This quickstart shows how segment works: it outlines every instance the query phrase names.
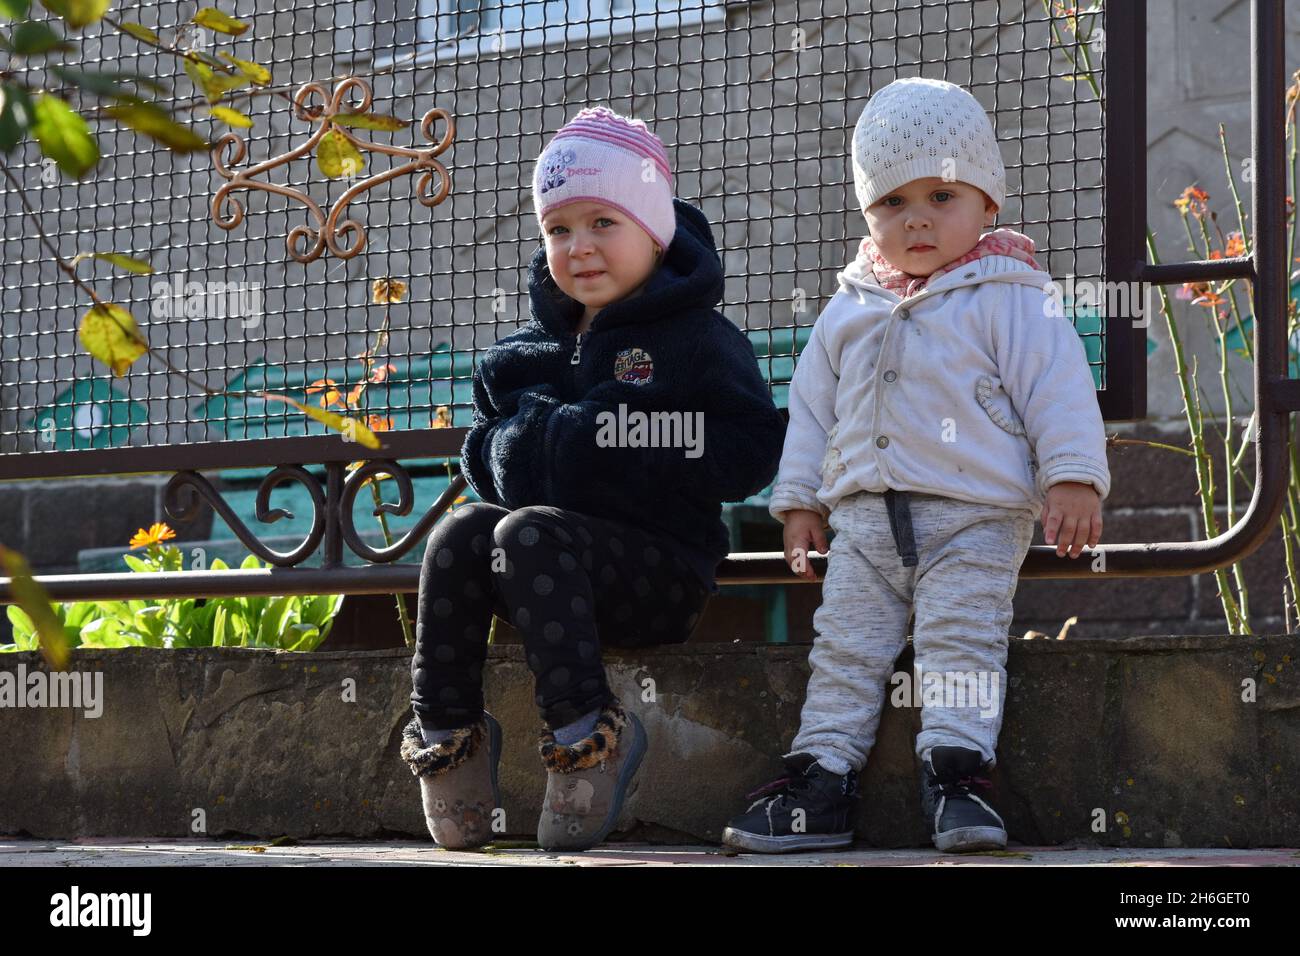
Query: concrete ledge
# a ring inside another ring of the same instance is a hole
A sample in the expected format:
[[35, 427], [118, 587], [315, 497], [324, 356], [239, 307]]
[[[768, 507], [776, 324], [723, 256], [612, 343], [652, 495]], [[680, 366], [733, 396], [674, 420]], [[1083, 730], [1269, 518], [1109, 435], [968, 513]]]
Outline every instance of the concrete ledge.
[[[409, 654], [405, 649], [294, 655], [252, 648], [75, 650], [71, 670], [102, 677], [102, 714], [94, 719], [68, 707], [0, 707], [0, 734], [7, 752], [0, 784], [0, 833], [60, 839], [94, 836], [426, 837], [416, 781], [396, 754], [401, 727], [409, 718]], [[1040, 846], [1077, 843], [1119, 847], [1252, 847], [1300, 845], [1300, 636], [1252, 638], [1186, 636], [1010, 642], [1007, 710], [994, 778], [994, 800], [1015, 842]], [[642, 716], [652, 745], [619, 829], [634, 839], [670, 842], [716, 841], [727, 818], [744, 808], [744, 793], [780, 774], [779, 758], [797, 727], [807, 673], [807, 645], [735, 645], [692, 645], [605, 653], [612, 688]], [[535, 750], [538, 721], [521, 646], [494, 646], [486, 671], [488, 704], [506, 732], [501, 776], [509, 835], [533, 836], [545, 779]], [[919, 808], [913, 741], [920, 709], [889, 707], [865, 775], [858, 835], [864, 845], [889, 848], [929, 845]], [[38, 654], [0, 654], [0, 683], [43, 668]], [[1257, 699], [1242, 700], [1250, 681]], [[910, 669], [910, 648], [898, 664]]]
[[0, 839], [0, 867], [86, 867], [90, 866], [209, 867], [386, 867], [391, 866], [584, 867], [788, 867], [829, 866], [926, 868], [1115, 867], [1236, 867], [1233, 877], [1239, 884], [1241, 867], [1300, 867], [1300, 853], [1290, 847], [1261, 849], [1058, 847], [1019, 846], [1008, 850], [960, 855], [942, 853], [933, 848], [874, 849], [859, 845], [843, 850], [772, 855], [734, 852], [727, 848], [710, 845], [680, 846], [612, 841], [588, 852], [558, 852], [511, 845], [508, 841], [473, 851], [452, 851], [434, 847], [427, 837], [424, 841], [402, 840], [364, 841], [329, 839], [283, 841], [279, 844], [238, 842], [184, 838], [135, 842], [91, 838], [73, 841], [44, 841], [27, 838]]

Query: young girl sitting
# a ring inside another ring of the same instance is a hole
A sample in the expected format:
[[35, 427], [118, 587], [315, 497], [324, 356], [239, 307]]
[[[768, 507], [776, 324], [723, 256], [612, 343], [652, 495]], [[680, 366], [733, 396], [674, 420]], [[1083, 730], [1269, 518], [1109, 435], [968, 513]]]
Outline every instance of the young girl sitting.
[[491, 615], [510, 621], [521, 633], [544, 725], [539, 749], [549, 777], [537, 834], [543, 849], [581, 850], [596, 845], [611, 831], [648, 742], [642, 723], [609, 689], [601, 659], [601, 644], [630, 647], [687, 641], [717, 585], [713, 574], [730, 546], [720, 504], [754, 495], [774, 478], [785, 431], [746, 335], [714, 309], [723, 296], [723, 270], [708, 223], [700, 210], [674, 197], [666, 151], [644, 124], [599, 108], [583, 110], [550, 141], [537, 161], [532, 189], [545, 243], [529, 264], [531, 321], [487, 350], [476, 367], [473, 384], [474, 421], [462, 448], [462, 469], [482, 502], [462, 506], [435, 525], [428, 542], [420, 579], [412, 700], [415, 717], [405, 729], [401, 754], [420, 781], [427, 825], [439, 846], [458, 848], [481, 845], [492, 838], [502, 731], [484, 707], [481, 682]]

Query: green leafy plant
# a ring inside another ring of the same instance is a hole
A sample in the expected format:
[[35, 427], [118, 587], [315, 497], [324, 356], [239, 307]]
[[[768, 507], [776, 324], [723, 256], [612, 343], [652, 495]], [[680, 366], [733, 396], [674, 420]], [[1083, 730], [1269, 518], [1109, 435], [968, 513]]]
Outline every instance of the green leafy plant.
[[[342, 605], [344, 594], [297, 596], [258, 596], [148, 600], [114, 600], [52, 604], [51, 609], [69, 647], [164, 647], [168, 648], [222, 646], [265, 647], [288, 651], [313, 651], [325, 640]], [[127, 554], [122, 557], [134, 573], [183, 571], [183, 555], [177, 547], [161, 544], [174, 534], [165, 525], [157, 524], [133, 538], [133, 547], [148, 546], [144, 556]], [[14, 631], [14, 643], [0, 646], [0, 651], [36, 650], [39, 646], [38, 630], [31, 617], [17, 605], [6, 609]], [[251, 554], [239, 566], [247, 570], [268, 567]], [[228, 570], [228, 565], [220, 559], [213, 559], [210, 570]]]
[[[1256, 478], [1242, 467], [1246, 453], [1257, 444], [1256, 415], [1238, 416], [1233, 393], [1246, 407], [1252, 403], [1230, 371], [1228, 355], [1235, 354], [1253, 365], [1253, 289], [1248, 280], [1235, 278], [1217, 282], [1184, 283], [1174, 297], [1204, 308], [1217, 348], [1217, 377], [1224, 410], [1221, 419], [1204, 411], [1210, 400], [1201, 384], [1195, 355], [1185, 361], [1181, 329], [1164, 286], [1157, 287], [1175, 358], [1175, 370], [1191, 440], [1191, 449], [1173, 449], [1193, 457], [1204, 534], [1208, 540], [1222, 533], [1214, 502], [1217, 482], [1224, 486], [1227, 526], [1234, 524], [1243, 508], [1237, 493], [1236, 479], [1253, 495]], [[1189, 254], [1204, 261], [1253, 255], [1246, 209], [1236, 183], [1237, 170], [1232, 163], [1224, 125], [1218, 127], [1226, 180], [1239, 229], [1225, 233], [1203, 187], [1189, 185], [1173, 203], [1182, 218]], [[1285, 573], [1282, 601], [1287, 634], [1296, 627], [1300, 577], [1295, 556], [1300, 548], [1300, 453], [1293, 428], [1286, 435], [1288, 477], [1281, 523]], [[1286, 206], [1288, 262], [1295, 264], [1298, 226], [1293, 198], [1300, 175], [1300, 149], [1297, 145], [1297, 108], [1300, 104], [1300, 71], [1295, 72], [1286, 95], [1285, 136], [1289, 146], [1288, 184], [1292, 195], [1269, 198]], [[1241, 561], [1213, 572], [1228, 633], [1253, 635], [1250, 617], [1249, 591]], [[1300, 313], [1294, 280], [1287, 299], [1286, 328], [1288, 375], [1300, 368]], [[1147, 250], [1152, 263], [1160, 264], [1153, 235], [1147, 231]], [[1241, 174], [1253, 182], [1253, 168], [1247, 160]], [[1216, 457], [1221, 460], [1221, 472], [1215, 472]]]

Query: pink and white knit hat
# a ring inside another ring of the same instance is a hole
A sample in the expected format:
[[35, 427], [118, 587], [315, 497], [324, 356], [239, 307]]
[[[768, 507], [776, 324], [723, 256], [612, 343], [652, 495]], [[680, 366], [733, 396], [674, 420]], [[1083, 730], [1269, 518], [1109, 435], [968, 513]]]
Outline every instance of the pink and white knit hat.
[[671, 243], [676, 230], [671, 171], [664, 145], [641, 120], [628, 118], [603, 107], [583, 109], [552, 138], [537, 159], [533, 181], [534, 208], [539, 221], [549, 211], [563, 205], [586, 200], [602, 202], [627, 214], [666, 250]]

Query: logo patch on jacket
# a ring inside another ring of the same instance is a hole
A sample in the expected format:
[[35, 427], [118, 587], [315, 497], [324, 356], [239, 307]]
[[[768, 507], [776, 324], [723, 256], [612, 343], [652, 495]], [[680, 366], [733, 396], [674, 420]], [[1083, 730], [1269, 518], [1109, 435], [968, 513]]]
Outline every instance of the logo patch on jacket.
[[649, 353], [639, 348], [632, 347], [618, 351], [614, 366], [614, 376], [617, 381], [638, 385], [647, 385], [653, 380], [653, 361]]

